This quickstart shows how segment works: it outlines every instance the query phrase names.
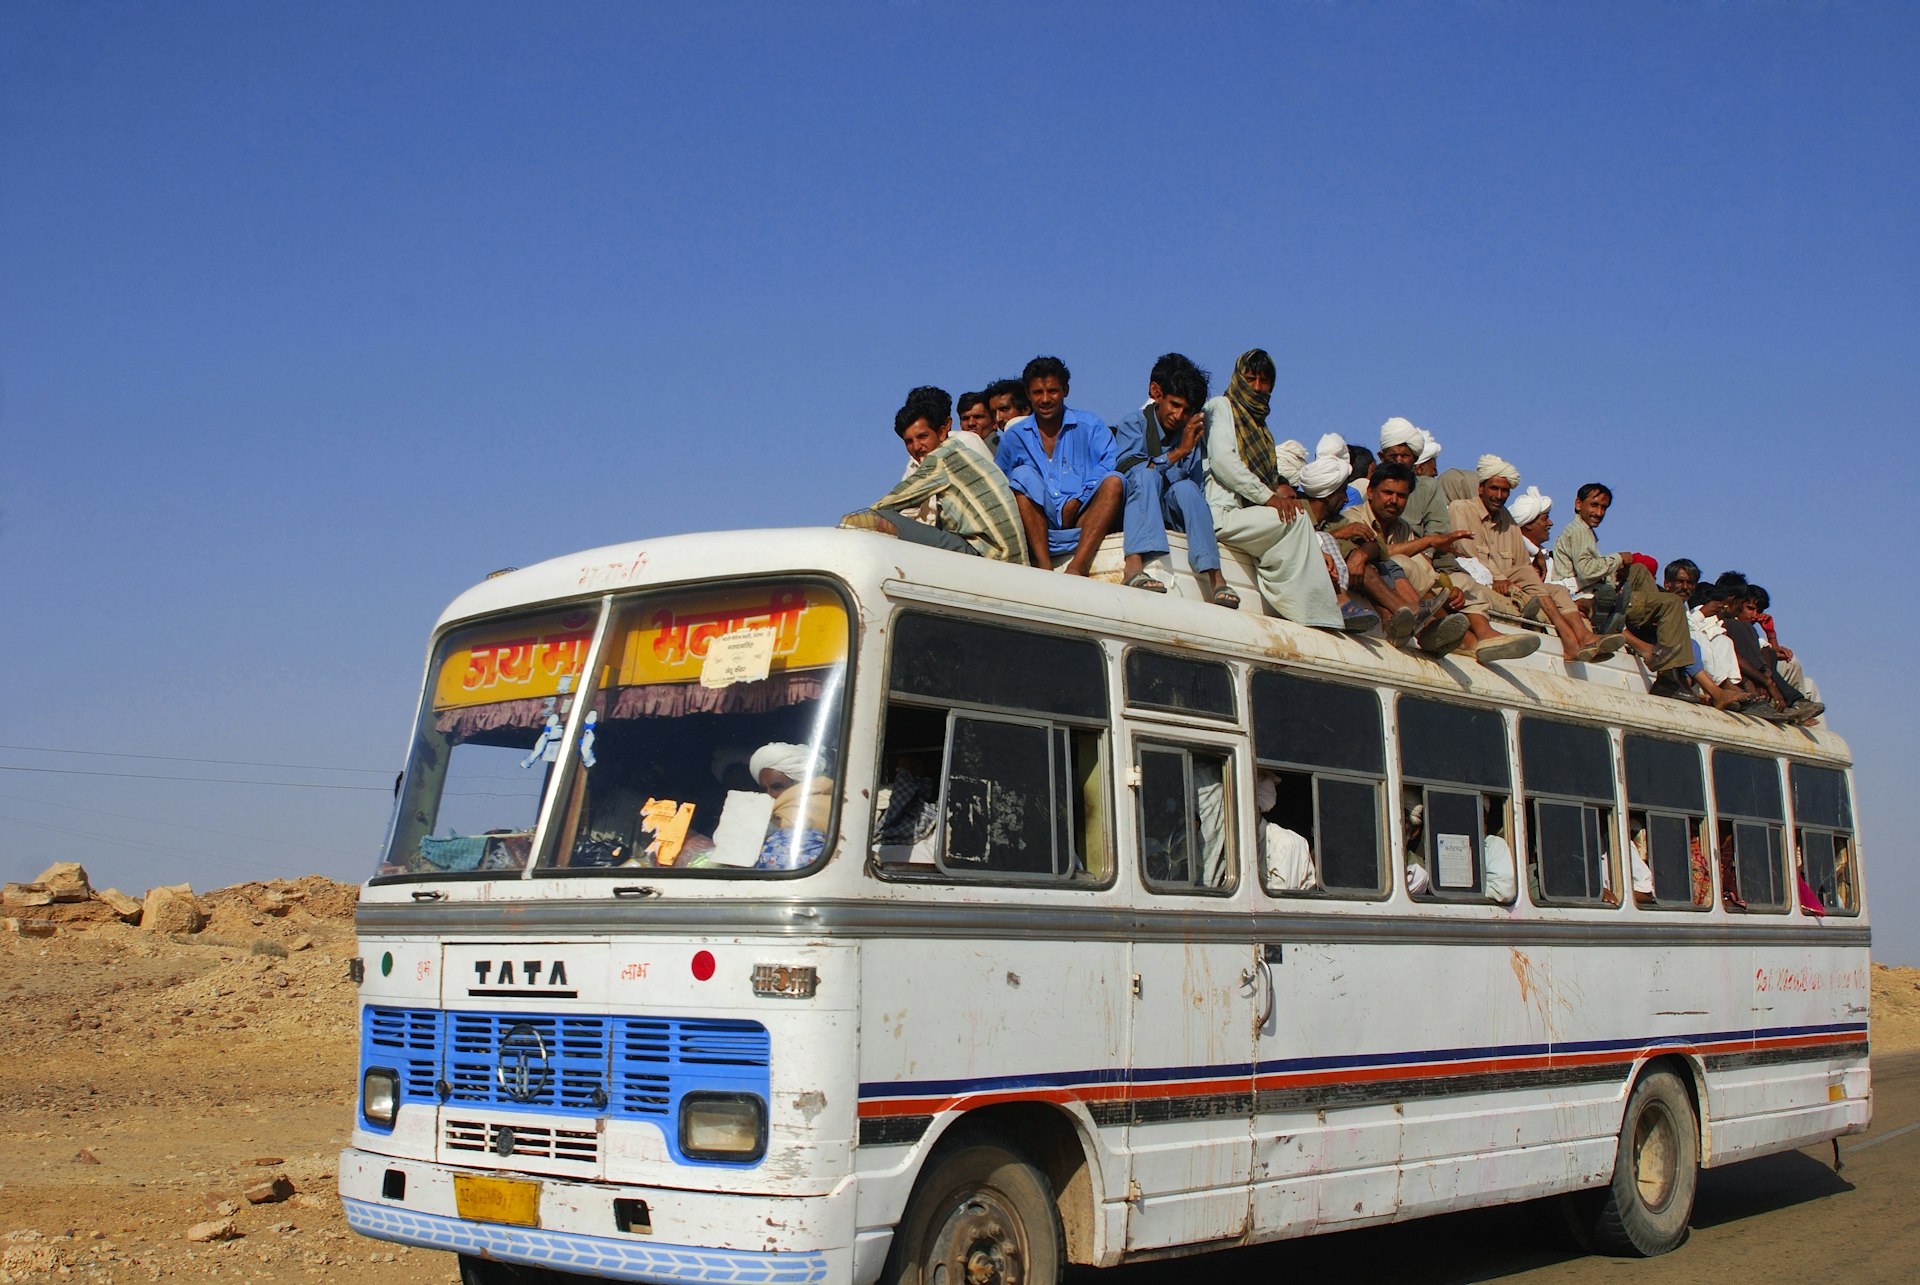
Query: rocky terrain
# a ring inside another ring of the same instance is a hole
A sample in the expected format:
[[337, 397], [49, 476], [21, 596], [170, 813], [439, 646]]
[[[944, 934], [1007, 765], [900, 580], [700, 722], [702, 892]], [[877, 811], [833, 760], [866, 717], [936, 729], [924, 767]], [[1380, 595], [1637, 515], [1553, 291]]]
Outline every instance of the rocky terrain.
[[[350, 1130], [357, 1061], [353, 984], [348, 979], [356, 889], [320, 878], [250, 883], [199, 894], [184, 887], [154, 889], [141, 899], [90, 888], [79, 866], [55, 866], [34, 883], [7, 885], [0, 930], [0, 995], [8, 1017], [0, 1083], [0, 1281], [146, 1281], [172, 1277], [284, 1282], [320, 1279], [400, 1285], [456, 1280], [451, 1257], [368, 1241], [346, 1229], [333, 1188], [336, 1157]], [[1920, 1048], [1920, 969], [1874, 967], [1872, 1035], [1876, 1054]]]

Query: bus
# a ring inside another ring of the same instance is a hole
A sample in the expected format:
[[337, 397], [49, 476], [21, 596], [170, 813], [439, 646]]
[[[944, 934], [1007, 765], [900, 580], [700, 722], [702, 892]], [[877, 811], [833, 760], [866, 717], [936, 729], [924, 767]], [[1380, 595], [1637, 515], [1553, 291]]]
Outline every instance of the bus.
[[1592, 1247], [1659, 1254], [1685, 1239], [1698, 1170], [1861, 1131], [1870, 1123], [1868, 925], [1847, 747], [1826, 729], [1776, 725], [1651, 695], [1631, 662], [1565, 663], [1549, 649], [1503, 665], [1427, 657], [1263, 615], [1245, 562], [1226, 565], [1247, 607], [1214, 606], [1182, 575], [1165, 597], [835, 529], [682, 535], [609, 547], [490, 577], [450, 605], [434, 632], [388, 842], [357, 908], [361, 1085], [337, 1180], [349, 1224], [368, 1237], [455, 1252], [469, 1281], [1047, 1283], [1073, 1264], [1107, 1266], [1549, 1196]]

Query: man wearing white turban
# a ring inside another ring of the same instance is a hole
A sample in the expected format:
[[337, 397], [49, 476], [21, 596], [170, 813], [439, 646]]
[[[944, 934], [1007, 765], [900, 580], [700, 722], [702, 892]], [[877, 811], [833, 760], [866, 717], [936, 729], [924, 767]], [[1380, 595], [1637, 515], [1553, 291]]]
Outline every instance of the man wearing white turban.
[[1506, 506], [1513, 487], [1518, 484], [1519, 472], [1511, 463], [1493, 455], [1483, 455], [1478, 462], [1479, 490], [1475, 499], [1453, 501], [1449, 507], [1451, 522], [1469, 533], [1463, 551], [1478, 561], [1492, 575], [1491, 593], [1508, 610], [1525, 616], [1527, 604], [1534, 601], [1559, 635], [1566, 661], [1588, 662], [1610, 656], [1626, 643], [1622, 634], [1594, 635], [1562, 586], [1546, 584], [1529, 559], [1526, 543]]
[[1226, 394], [1207, 401], [1206, 493], [1220, 543], [1249, 554], [1256, 562], [1256, 582], [1267, 607], [1280, 617], [1306, 625], [1337, 630], [1343, 628], [1339, 605], [1319, 554], [1319, 542], [1311, 521], [1304, 516], [1266, 420], [1276, 373], [1271, 356], [1256, 348], [1237, 359]]
[[[1299, 475], [1308, 513], [1328, 556], [1337, 559], [1346, 570], [1349, 590], [1359, 587], [1358, 580], [1369, 569], [1366, 551], [1342, 545], [1341, 536], [1353, 527], [1339, 516], [1345, 505], [1350, 466], [1346, 443], [1338, 434], [1323, 434], [1316, 446], [1316, 456], [1305, 465]], [[1349, 597], [1340, 597], [1340, 610], [1349, 631], [1361, 632], [1379, 623], [1382, 617]], [[1397, 615], [1388, 622], [1388, 638], [1398, 644], [1412, 632], [1414, 612], [1404, 611], [1404, 620]]]
[[[1435, 445], [1427, 433], [1403, 418], [1396, 417], [1386, 421], [1381, 428], [1381, 461], [1406, 465], [1415, 472], [1414, 488], [1402, 516], [1417, 537], [1442, 537], [1450, 532], [1445, 498], [1432, 471], [1422, 476], [1416, 461], [1427, 456], [1428, 448]], [[1453, 557], [1449, 540], [1436, 540], [1427, 547], [1434, 552], [1434, 565], [1442, 570], [1453, 570]]]
[[813, 772], [823, 765], [812, 747], [802, 744], [774, 742], [762, 746], [749, 758], [749, 771], [758, 786], [774, 798], [772, 816], [756, 866], [762, 869], [797, 869], [810, 864], [824, 852], [835, 787], [831, 777]]
[[1544, 550], [1552, 524], [1550, 514], [1552, 498], [1541, 493], [1536, 486], [1529, 486], [1523, 494], [1509, 499], [1508, 509], [1527, 544], [1530, 563], [1544, 580], [1548, 574]]
[[1441, 442], [1430, 434], [1427, 434], [1425, 443], [1419, 453], [1415, 462], [1416, 475], [1424, 477], [1436, 477], [1439, 471], [1437, 462], [1443, 448]]

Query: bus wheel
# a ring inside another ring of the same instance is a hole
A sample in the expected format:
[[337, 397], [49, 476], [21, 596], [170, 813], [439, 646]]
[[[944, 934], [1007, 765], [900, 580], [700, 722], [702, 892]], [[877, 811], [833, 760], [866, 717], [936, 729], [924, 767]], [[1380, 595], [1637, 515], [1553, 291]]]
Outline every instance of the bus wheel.
[[1661, 1068], [1642, 1077], [1629, 1098], [1622, 1125], [1613, 1177], [1609, 1186], [1569, 1197], [1567, 1206], [1577, 1237], [1590, 1248], [1617, 1255], [1650, 1257], [1670, 1251], [1685, 1241], [1696, 1192], [1698, 1171], [1698, 1122], [1685, 1086], [1676, 1073]]
[[1044, 1173], [993, 1134], [973, 1134], [937, 1155], [917, 1183], [892, 1243], [882, 1280], [889, 1285], [1057, 1285], [1064, 1272], [1064, 1239], [1051, 1186]]

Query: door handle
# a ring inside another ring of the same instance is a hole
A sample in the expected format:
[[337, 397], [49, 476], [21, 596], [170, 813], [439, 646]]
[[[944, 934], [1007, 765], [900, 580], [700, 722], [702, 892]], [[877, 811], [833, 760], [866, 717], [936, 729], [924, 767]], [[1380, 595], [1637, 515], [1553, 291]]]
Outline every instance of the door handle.
[[1276, 991], [1270, 967], [1263, 962], [1243, 970], [1241, 981], [1244, 994], [1251, 995], [1256, 985], [1260, 987], [1261, 993], [1260, 1003], [1256, 1013], [1255, 1031], [1264, 1030], [1274, 1015], [1276, 1004]]

